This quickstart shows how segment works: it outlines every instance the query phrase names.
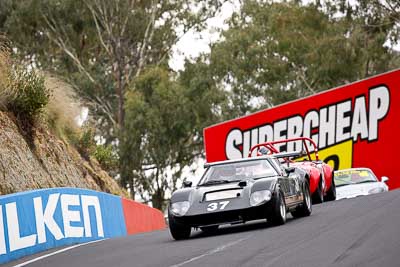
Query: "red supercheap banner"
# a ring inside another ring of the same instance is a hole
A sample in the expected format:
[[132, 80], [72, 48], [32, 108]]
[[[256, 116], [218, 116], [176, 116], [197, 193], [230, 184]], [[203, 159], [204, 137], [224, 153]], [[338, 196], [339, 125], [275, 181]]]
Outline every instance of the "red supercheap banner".
[[[320, 158], [336, 169], [342, 169], [354, 167], [370, 167], [378, 177], [389, 176], [388, 184], [391, 189], [400, 187], [400, 172], [396, 166], [400, 164], [400, 69], [391, 72], [383, 74], [333, 89], [308, 97], [215, 125], [204, 129], [204, 142], [207, 162], [211, 162], [246, 157], [251, 147], [259, 143], [303, 136], [312, 138], [318, 145]], [[294, 142], [279, 147], [280, 151], [294, 151], [301, 145]]]

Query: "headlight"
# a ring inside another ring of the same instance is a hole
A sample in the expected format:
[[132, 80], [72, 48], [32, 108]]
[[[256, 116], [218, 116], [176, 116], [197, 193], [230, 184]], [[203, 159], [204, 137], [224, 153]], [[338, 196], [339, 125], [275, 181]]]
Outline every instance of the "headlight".
[[380, 187], [375, 188], [371, 189], [367, 192], [370, 194], [374, 194], [384, 192], [384, 188]]
[[189, 209], [190, 205], [189, 201], [183, 201], [181, 202], [177, 202], [172, 204], [171, 207], [171, 212], [176, 216], [182, 216], [186, 214]]
[[268, 190], [264, 190], [260, 191], [257, 191], [252, 193], [250, 197], [250, 205], [252, 206], [256, 206], [264, 203], [270, 200], [271, 198], [271, 192]]

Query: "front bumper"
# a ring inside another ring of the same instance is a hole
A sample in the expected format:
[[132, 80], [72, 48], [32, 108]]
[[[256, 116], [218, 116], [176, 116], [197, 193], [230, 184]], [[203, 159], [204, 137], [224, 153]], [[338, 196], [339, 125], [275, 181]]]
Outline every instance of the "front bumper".
[[271, 201], [266, 203], [259, 206], [246, 208], [242, 209], [212, 212], [194, 215], [184, 216], [180, 217], [174, 216], [174, 220], [178, 223], [187, 225], [192, 227], [196, 227], [212, 225], [232, 224], [239, 223], [243, 223], [247, 221], [267, 218], [268, 213], [271, 211]]

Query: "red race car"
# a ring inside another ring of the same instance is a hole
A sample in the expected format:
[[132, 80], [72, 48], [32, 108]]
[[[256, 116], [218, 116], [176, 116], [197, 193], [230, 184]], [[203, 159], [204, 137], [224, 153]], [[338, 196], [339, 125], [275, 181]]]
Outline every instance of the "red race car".
[[[294, 138], [258, 144], [252, 147], [249, 152], [249, 157], [256, 153], [256, 155], [269, 155], [273, 154], [277, 157], [286, 162], [288, 166], [296, 168], [306, 172], [306, 176], [309, 180], [310, 191], [312, 195], [313, 203], [321, 203], [324, 201], [332, 201], [336, 199], [336, 189], [334, 181], [334, 171], [332, 167], [319, 159], [318, 156], [318, 149], [315, 143], [312, 139], [304, 137], [297, 138]], [[276, 146], [278, 143], [280, 146], [291, 142], [296, 142], [298, 147], [300, 143], [304, 149], [300, 151], [280, 153]], [[312, 160], [311, 155], [315, 153], [315, 160]], [[313, 150], [310, 151], [309, 146], [312, 146]], [[302, 162], [298, 160], [303, 159]]]

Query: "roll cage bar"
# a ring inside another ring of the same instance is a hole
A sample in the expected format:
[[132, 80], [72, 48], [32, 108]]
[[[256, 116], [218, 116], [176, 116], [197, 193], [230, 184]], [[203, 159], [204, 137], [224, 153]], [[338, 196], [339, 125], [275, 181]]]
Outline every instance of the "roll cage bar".
[[[311, 143], [314, 149], [313, 152], [315, 152], [316, 161], [320, 160], [319, 159], [318, 153], [318, 149], [315, 143], [312, 139], [305, 137], [300, 137], [296, 138], [293, 138], [275, 141], [263, 143], [258, 144], [253, 146], [250, 150], [247, 157], [251, 157], [254, 150], [257, 149], [257, 152], [261, 147], [265, 147], [269, 150], [268, 154], [276, 154], [281, 153], [273, 146], [276, 144], [286, 143], [298, 141], [302, 141], [302, 145], [303, 145], [306, 151], [309, 160], [312, 161], [311, 156], [312, 151], [310, 152], [306, 142], [307, 141]], [[302, 154], [298, 152], [299, 156]]]

